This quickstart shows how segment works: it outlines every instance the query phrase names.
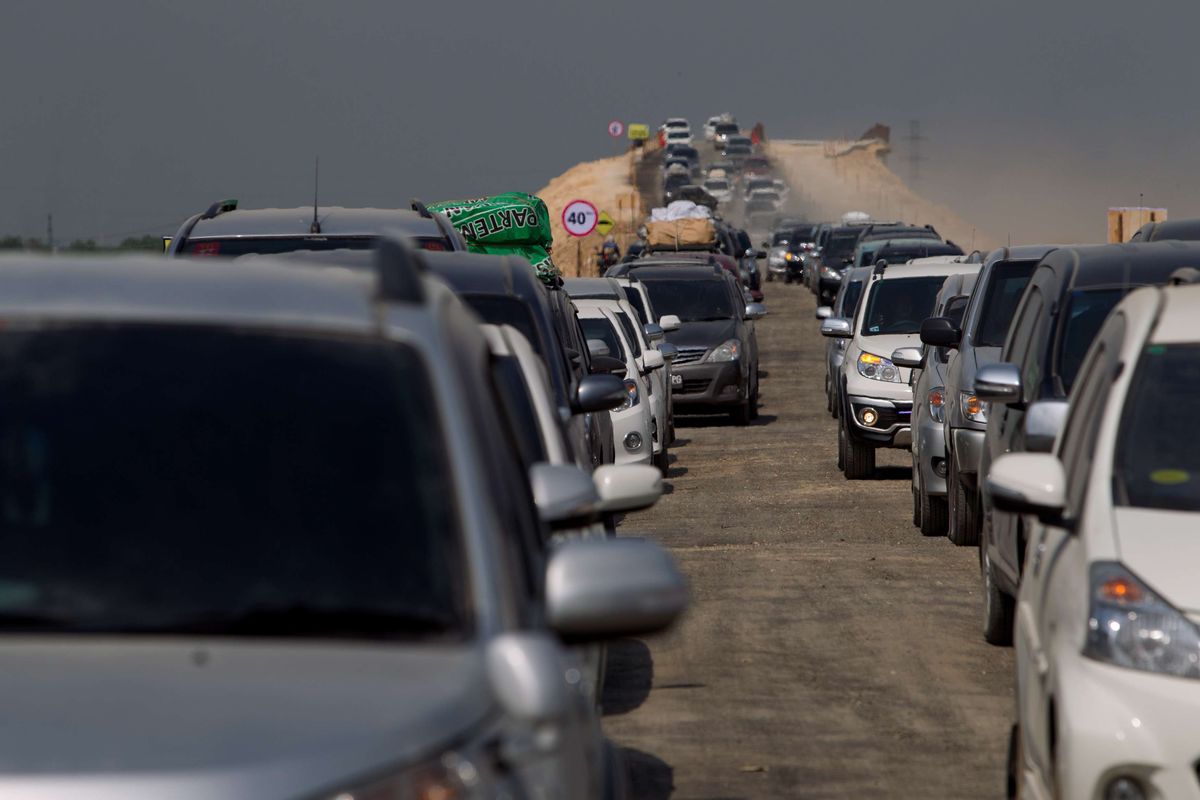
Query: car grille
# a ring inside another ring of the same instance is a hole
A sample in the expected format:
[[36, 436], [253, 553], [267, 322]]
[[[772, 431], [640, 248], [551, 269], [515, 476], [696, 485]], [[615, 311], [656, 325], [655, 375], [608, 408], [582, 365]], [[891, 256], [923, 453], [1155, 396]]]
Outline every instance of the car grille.
[[684, 379], [681, 389], [681, 393], [688, 394], [696, 394], [705, 392], [711, 382], [710, 379]]
[[680, 347], [676, 356], [673, 362], [674, 366], [696, 363], [700, 362], [704, 357], [707, 352], [708, 348], [702, 347]]

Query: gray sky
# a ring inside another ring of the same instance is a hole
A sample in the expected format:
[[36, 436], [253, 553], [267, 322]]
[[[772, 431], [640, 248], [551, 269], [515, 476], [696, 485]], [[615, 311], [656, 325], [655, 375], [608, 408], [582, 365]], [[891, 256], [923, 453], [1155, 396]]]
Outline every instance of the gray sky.
[[[1196, 6], [1113, 2], [780, 2], [473, 2], [166, 0], [7, 0], [1, 27], [0, 234], [42, 235], [51, 209], [59, 239], [170, 232], [182, 218], [218, 198], [238, 197], [245, 206], [300, 205], [311, 200], [313, 156], [321, 156], [324, 204], [402, 206], [413, 194], [435, 200], [515, 189], [534, 190], [572, 164], [616, 152], [604, 129], [609, 119], [652, 122], [679, 113], [699, 124], [708, 115], [729, 109], [746, 125], [762, 120], [770, 136], [809, 138], [856, 135], [878, 120], [903, 137], [910, 119], [920, 119], [926, 139], [921, 191], [1002, 238], [1084, 241], [1102, 236], [1107, 205], [1169, 205], [1173, 217], [1200, 215], [1193, 188], [1197, 171]], [[901, 141], [892, 166], [906, 177]]]

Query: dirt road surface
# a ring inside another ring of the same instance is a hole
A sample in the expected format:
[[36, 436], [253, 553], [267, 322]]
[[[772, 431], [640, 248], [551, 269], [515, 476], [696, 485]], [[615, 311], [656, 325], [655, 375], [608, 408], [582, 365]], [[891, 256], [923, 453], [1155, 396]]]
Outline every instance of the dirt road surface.
[[718, 417], [680, 421], [667, 494], [655, 508], [627, 519], [623, 534], [644, 533], [669, 547], [691, 583], [692, 607], [680, 626], [658, 638], [617, 642], [611, 650], [604, 701], [606, 733], [626, 751], [636, 798], [968, 798], [1001, 796], [1009, 724], [1012, 718], [1012, 652], [982, 642], [977, 551], [920, 535], [912, 523], [907, 451], [881, 452], [878, 480], [849, 482], [836, 469], [835, 423], [825, 412], [822, 384], [824, 343], [818, 333], [813, 298], [803, 286], [764, 284], [771, 315], [757, 323], [762, 357], [762, 417], [746, 429]]

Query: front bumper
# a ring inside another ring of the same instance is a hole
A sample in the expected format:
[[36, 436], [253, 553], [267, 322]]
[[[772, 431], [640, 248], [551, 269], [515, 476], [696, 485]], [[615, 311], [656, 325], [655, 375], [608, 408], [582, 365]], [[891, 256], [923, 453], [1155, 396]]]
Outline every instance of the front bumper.
[[[849, 409], [847, 429], [851, 436], [860, 441], [868, 442], [878, 447], [908, 448], [912, 441], [911, 424], [912, 402], [857, 395], [847, 395], [847, 402]], [[873, 410], [877, 416], [875, 423], [869, 426], [862, 421], [862, 412], [868, 408]]]
[[964, 484], [973, 489], [977, 485], [978, 471], [982, 453], [985, 447], [985, 431], [967, 428], [954, 428], [951, 432], [951, 444], [959, 474]]
[[[613, 430], [614, 464], [650, 464], [653, 454], [652, 417], [644, 397], [639, 404], [622, 411], [609, 411]], [[631, 442], [638, 442], [638, 447], [627, 446]]]
[[917, 466], [920, 471], [920, 484], [927, 494], [933, 496], [945, 496], [948, 492], [946, 473], [947, 465], [944, 430], [943, 424], [935, 421], [927, 414], [922, 414], [914, 436], [919, 457]]
[[1129, 776], [1140, 782], [1148, 798], [1200, 798], [1200, 781], [1196, 769], [1200, 756], [1200, 682], [1126, 669], [1088, 660], [1072, 648], [1057, 657], [1058, 685], [1055, 695], [1059, 770], [1062, 797], [1103, 797], [1106, 786], [1118, 776]]
[[673, 379], [679, 379], [672, 387], [673, 404], [677, 412], [700, 411], [711, 409], [724, 409], [741, 404], [748, 395], [747, 381], [740, 361], [689, 364], [673, 367]]

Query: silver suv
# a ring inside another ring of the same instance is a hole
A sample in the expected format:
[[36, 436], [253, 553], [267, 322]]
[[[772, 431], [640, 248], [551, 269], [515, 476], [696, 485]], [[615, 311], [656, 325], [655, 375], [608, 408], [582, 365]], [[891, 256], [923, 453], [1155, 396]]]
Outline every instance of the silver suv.
[[[550, 529], [594, 518], [600, 500], [591, 478], [576, 466], [543, 464], [522, 470], [486, 376], [489, 348], [475, 318], [441, 283], [423, 276], [422, 256], [395, 240], [381, 246], [373, 273], [272, 263], [135, 259], [0, 259], [4, 416], [0, 422], [5, 528], [0, 627], [4, 629], [0, 798], [190, 798], [607, 796], [618, 783], [615, 760], [601, 738], [578, 658], [562, 641], [584, 642], [660, 629], [674, 618], [685, 602], [682, 581], [664, 552], [640, 540], [606, 539], [540, 546]], [[603, 379], [581, 403], [599, 409], [620, 396]]]

